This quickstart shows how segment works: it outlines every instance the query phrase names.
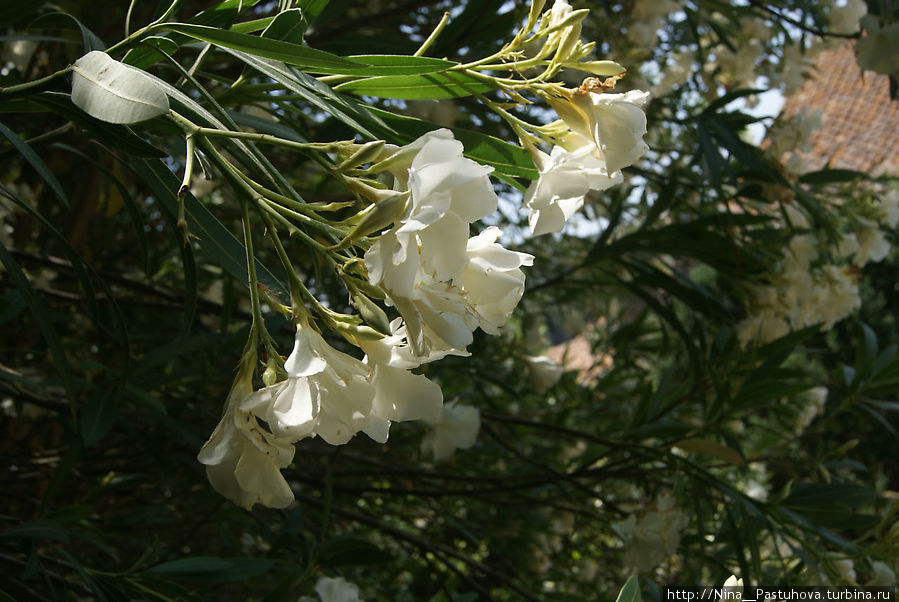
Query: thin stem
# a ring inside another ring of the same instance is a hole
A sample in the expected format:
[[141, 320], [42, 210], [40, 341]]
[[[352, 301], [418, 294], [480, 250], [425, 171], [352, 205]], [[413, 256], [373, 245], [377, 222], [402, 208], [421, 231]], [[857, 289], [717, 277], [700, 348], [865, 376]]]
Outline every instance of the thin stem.
[[295, 150], [305, 151], [314, 150], [325, 152], [337, 152], [337, 146], [332, 143], [302, 143], [285, 139], [269, 134], [218, 129], [198, 126], [186, 118], [174, 111], [170, 111], [170, 115], [176, 123], [188, 132], [210, 138], [220, 138], [239, 139], [272, 144]]
[[126, 14], [125, 25], [125, 35], [127, 38], [130, 34], [130, 27], [132, 14], [134, 7], [136, 3], [136, 0], [131, 0], [129, 4], [128, 9]]
[[296, 306], [300, 304], [300, 291], [302, 284], [301, 280], [294, 269], [274, 226], [266, 212], [261, 212], [261, 217], [266, 226], [266, 231], [287, 274], [289, 283], [294, 315], [296, 316], [298, 311]]
[[445, 12], [443, 16], [438, 24], [430, 35], [413, 55], [414, 56], [422, 56], [424, 53], [436, 39], [448, 23], [450, 16], [450, 12]]
[[73, 67], [70, 65], [65, 68], [39, 79], [4, 88], [0, 87], [0, 95], [10, 97], [24, 94], [30, 92], [35, 89], [39, 89], [61, 76], [66, 75], [72, 71]]
[[185, 218], [184, 197], [190, 186], [192, 175], [195, 151], [196, 140], [194, 134], [187, 134], [186, 139], [186, 149], [184, 173], [181, 186], [177, 195], [178, 206], [177, 227], [182, 233], [183, 241], [186, 246], [189, 242], [189, 232], [187, 222]]

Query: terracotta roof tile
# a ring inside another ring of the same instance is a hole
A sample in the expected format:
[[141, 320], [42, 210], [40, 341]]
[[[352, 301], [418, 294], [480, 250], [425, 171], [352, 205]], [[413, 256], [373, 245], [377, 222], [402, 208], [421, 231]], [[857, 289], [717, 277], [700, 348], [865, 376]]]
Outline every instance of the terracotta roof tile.
[[890, 100], [888, 77], [870, 71], [862, 73], [856, 62], [852, 47], [847, 45], [823, 51], [815, 58], [812, 73], [799, 90], [785, 101], [783, 112], [786, 117], [791, 117], [804, 108], [822, 110], [822, 128], [811, 135], [812, 151], [801, 154], [810, 171], [821, 169], [829, 164], [831, 168], [855, 169], [876, 176], [883, 174], [899, 175], [899, 102]]

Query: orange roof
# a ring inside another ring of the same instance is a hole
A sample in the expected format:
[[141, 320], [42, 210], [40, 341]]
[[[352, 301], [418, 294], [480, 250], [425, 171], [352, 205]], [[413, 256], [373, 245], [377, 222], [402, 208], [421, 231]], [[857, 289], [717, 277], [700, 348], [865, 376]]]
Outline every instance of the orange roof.
[[786, 99], [783, 110], [784, 116], [791, 117], [804, 108], [822, 110], [822, 128], [814, 132], [810, 139], [812, 151], [801, 154], [809, 171], [821, 169], [828, 165], [832, 168], [852, 169], [866, 172], [876, 177], [883, 174], [899, 175], [899, 101], [890, 101], [888, 77], [871, 71], [862, 72], [856, 61], [851, 44], [823, 51], [816, 56], [810, 76], [796, 93]]

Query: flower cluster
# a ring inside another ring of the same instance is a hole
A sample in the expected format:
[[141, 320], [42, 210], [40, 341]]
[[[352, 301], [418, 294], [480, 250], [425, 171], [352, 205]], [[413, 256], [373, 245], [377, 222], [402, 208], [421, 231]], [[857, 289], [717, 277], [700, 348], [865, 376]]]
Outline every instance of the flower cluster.
[[625, 563], [641, 571], [648, 571], [676, 552], [680, 544], [680, 533], [688, 524], [689, 518], [684, 512], [675, 506], [671, 495], [663, 494], [656, 499], [655, 509], [648, 512], [638, 519], [633, 513], [625, 520], [615, 525], [617, 531], [626, 542]]
[[[254, 390], [252, 380], [255, 348], [246, 354], [221, 421], [199, 455], [216, 490], [248, 509], [256, 503], [282, 508], [293, 501], [293, 493], [280, 471], [292, 463], [296, 441], [317, 436], [332, 446], [345, 444], [361, 431], [377, 442], [386, 442], [393, 421], [420, 420], [432, 425], [421, 446], [439, 461], [474, 444], [481, 423], [478, 409], [452, 402], [444, 406], [440, 386], [412, 370], [450, 355], [466, 356], [476, 330], [497, 335], [523, 296], [526, 267], [533, 264], [533, 255], [506, 249], [501, 243], [502, 230], [478, 223], [497, 209], [498, 199], [490, 179], [491, 169], [464, 156], [464, 148], [449, 129], [437, 129], [400, 148], [377, 140], [360, 146], [352, 142], [311, 145], [337, 154], [336, 166], [344, 173], [348, 188], [372, 203], [342, 224], [350, 226], [341, 242], [316, 249], [330, 255], [360, 317], [337, 314], [304, 291], [323, 321], [359, 351], [346, 353], [328, 344], [306, 307], [298, 305], [302, 284], [293, 283], [294, 348], [283, 364], [270, 357], [264, 387]], [[582, 61], [595, 46], [580, 42], [581, 22], [587, 11], [574, 11], [565, 0], [557, 0], [551, 9], [538, 18], [542, 3], [536, 4], [527, 23], [538, 28], [529, 41], [544, 39], [538, 62], [547, 58], [549, 75], [569, 65], [610, 79], [588, 78], [580, 88], [570, 90], [555, 84], [541, 84], [532, 90], [555, 107], [562, 120], [544, 128], [515, 121], [514, 128], [536, 161], [540, 176], [524, 194], [533, 233], [557, 232], [582, 205], [588, 191], [601, 191], [623, 181], [621, 170], [635, 163], [645, 152], [647, 92], [608, 93], [624, 69], [612, 61]], [[394, 321], [368, 295], [395, 309]], [[541, 379], [557, 381], [561, 369], [552, 365], [556, 372]], [[537, 147], [541, 142], [553, 147], [548, 155]], [[515, 38], [524, 45], [525, 33]], [[546, 365], [531, 367], [546, 372]]]
[[453, 354], [463, 354], [477, 327], [493, 335], [505, 323], [523, 294], [525, 277], [520, 267], [532, 265], [533, 256], [508, 250], [496, 243], [502, 232], [493, 226], [470, 238], [470, 225], [496, 210], [498, 200], [489, 180], [490, 169], [462, 156], [463, 147], [448, 130], [442, 129], [424, 135], [396, 155], [406, 159], [390, 166], [399, 190], [410, 191], [408, 207], [399, 220], [369, 248], [364, 257], [370, 283], [381, 288], [402, 316], [412, 357], [421, 363]]
[[[750, 306], [747, 317], [738, 324], [738, 335], [744, 345], [754, 341], [767, 342], [785, 335], [791, 331], [818, 324], [826, 330], [860, 307], [861, 301], [858, 286], [858, 270], [870, 261], [879, 262], [886, 256], [890, 247], [881, 224], [891, 230], [899, 221], [899, 192], [892, 190], [874, 210], [876, 220], [864, 217], [857, 217], [852, 231], [842, 234], [830, 257], [822, 256], [826, 248], [816, 236], [807, 232], [794, 235], [785, 249], [779, 268], [765, 284], [755, 285], [749, 288]], [[787, 212], [793, 227], [807, 229], [809, 225], [805, 217], [790, 207]]]
[[332, 347], [308, 321], [298, 323], [293, 351], [282, 365], [287, 378], [253, 392], [250, 369], [243, 368], [229, 397], [224, 417], [200, 453], [211, 483], [221, 494], [249, 509], [255, 503], [284, 508], [294, 497], [279, 470], [291, 464], [297, 440], [318, 436], [331, 445], [343, 445], [361, 431], [376, 441], [386, 442], [392, 421], [421, 420], [436, 425], [425, 444], [441, 460], [454, 451], [474, 444], [479, 422], [476, 408], [451, 404], [444, 408], [441, 387], [411, 369], [449, 354], [464, 355], [476, 327], [495, 335], [507, 320], [523, 294], [525, 276], [520, 267], [530, 265], [533, 256], [505, 249], [497, 241], [502, 232], [492, 226], [469, 238], [470, 224], [494, 211], [498, 203], [488, 177], [490, 170], [462, 156], [463, 147], [447, 129], [429, 133], [402, 149], [389, 149], [397, 161], [389, 162], [400, 192], [409, 191], [408, 204], [394, 225], [373, 243], [364, 257], [371, 284], [380, 288], [402, 317], [392, 322], [390, 336], [351, 338], [365, 355], [361, 360]]
[[603, 86], [598, 80], [589, 77], [580, 88], [571, 92], [564, 90], [562, 95], [548, 99], [569, 129], [560, 145], [555, 145], [549, 155], [538, 149], [532, 149], [532, 155], [539, 170], [539, 179], [532, 183], [525, 194], [524, 203], [530, 209], [529, 223], [535, 235], [560, 231], [567, 220], [583, 206], [585, 197], [590, 190], [603, 191], [623, 181], [621, 169], [632, 165], [649, 149], [642, 137], [646, 134], [646, 117], [642, 108], [649, 99], [649, 92], [636, 90], [625, 93], [595, 92]]
[[[347, 581], [341, 577], [334, 578], [322, 577], [316, 582], [315, 591], [318, 594], [320, 602], [363, 602], [359, 595], [359, 588], [354, 584]], [[298, 602], [317, 602], [314, 598], [307, 596], [302, 596]]]

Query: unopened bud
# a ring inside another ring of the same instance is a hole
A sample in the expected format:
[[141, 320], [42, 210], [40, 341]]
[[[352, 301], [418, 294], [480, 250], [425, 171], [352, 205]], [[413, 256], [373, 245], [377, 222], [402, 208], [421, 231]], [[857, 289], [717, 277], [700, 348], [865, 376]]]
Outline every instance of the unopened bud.
[[364, 322], [371, 326], [379, 332], [385, 335], [389, 335], [391, 331], [388, 318], [386, 314], [379, 306], [366, 296], [360, 293], [354, 293], [351, 298], [351, 302], [358, 311]]
[[368, 325], [353, 324], [342, 322], [336, 322], [333, 327], [346, 337], [353, 338], [357, 338], [363, 340], [377, 340], [381, 339], [385, 336]]
[[615, 61], [607, 60], [599, 60], [595, 61], [589, 61], [570, 64], [567, 66], [591, 73], [591, 74], [603, 77], [619, 75], [625, 73], [626, 69]]
[[369, 207], [360, 213], [361, 219], [349, 234], [333, 248], [337, 250], [345, 248], [355, 241], [362, 237], [386, 227], [400, 217], [405, 210], [411, 193], [406, 191], [401, 193], [396, 193], [392, 196]]
[[270, 362], [262, 375], [262, 380], [265, 386], [271, 386], [277, 382], [277, 373], [276, 368], [274, 362]]
[[369, 162], [376, 161], [380, 156], [385, 146], [385, 141], [381, 140], [375, 140], [362, 145], [353, 153], [339, 164], [336, 168], [341, 171], [345, 171]]

